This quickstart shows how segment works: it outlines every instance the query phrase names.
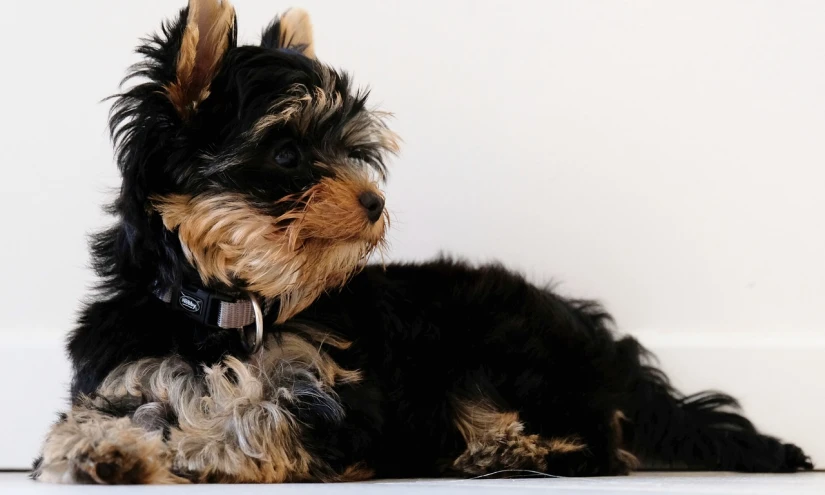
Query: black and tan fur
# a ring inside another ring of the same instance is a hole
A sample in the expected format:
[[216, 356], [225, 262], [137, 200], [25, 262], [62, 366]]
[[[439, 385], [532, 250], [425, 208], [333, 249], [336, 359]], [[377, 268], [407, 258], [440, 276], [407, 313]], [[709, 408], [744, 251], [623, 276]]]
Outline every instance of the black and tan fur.
[[[386, 114], [367, 106], [366, 93], [353, 90], [346, 75], [317, 61], [308, 15], [292, 9], [265, 29], [260, 46], [237, 46], [235, 12], [226, 0], [191, 0], [188, 8], [137, 49], [145, 57], [130, 76], [135, 83], [113, 99], [111, 126], [123, 183], [112, 209], [116, 224], [92, 239], [92, 255], [101, 283], [70, 336], [67, 348], [74, 367], [70, 407], [50, 430], [32, 476], [43, 481], [74, 483], [149, 483], [359, 481], [375, 477], [474, 476], [522, 470], [569, 476], [624, 474], [642, 465], [772, 472], [812, 468], [802, 449], [758, 433], [727, 395], [707, 392], [685, 397], [674, 390], [633, 338], [615, 336], [608, 317], [597, 304], [563, 298], [497, 265], [477, 267], [445, 259], [419, 264], [366, 265], [369, 255], [382, 248], [389, 219], [379, 187], [388, 155], [398, 152], [398, 139], [385, 123]], [[264, 302], [266, 335], [261, 349], [251, 353], [238, 332], [203, 325], [158, 299], [155, 290], [193, 284], [242, 299], [250, 295]]]

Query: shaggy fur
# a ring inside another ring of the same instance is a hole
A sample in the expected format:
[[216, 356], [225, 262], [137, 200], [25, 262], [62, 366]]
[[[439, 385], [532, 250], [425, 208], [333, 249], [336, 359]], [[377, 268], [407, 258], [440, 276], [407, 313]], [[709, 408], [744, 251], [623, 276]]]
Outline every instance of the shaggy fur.
[[[114, 98], [110, 122], [123, 184], [111, 211], [117, 222], [92, 240], [92, 255], [101, 283], [70, 336], [67, 348], [74, 367], [70, 407], [49, 432], [32, 476], [43, 481], [104, 484], [129, 483], [352, 481], [381, 477], [490, 475], [502, 470], [528, 470], [565, 476], [620, 475], [640, 466], [775, 472], [812, 468], [801, 448], [758, 433], [727, 395], [709, 391], [685, 397], [674, 390], [635, 339], [614, 335], [608, 315], [595, 303], [564, 298], [497, 265], [475, 267], [445, 258], [422, 264], [364, 265], [369, 255], [382, 246], [389, 220], [377, 182], [385, 176], [385, 158], [398, 150], [398, 138], [385, 126], [385, 114], [366, 106], [366, 93], [351, 89], [347, 76], [317, 61], [308, 15], [293, 9], [265, 29], [260, 46], [237, 46], [234, 10], [226, 0], [190, 0], [190, 6], [137, 49], [145, 58], [128, 77], [138, 82]], [[239, 331], [208, 326], [155, 296], [159, 289], [178, 289], [185, 283], [241, 300], [250, 295], [263, 302], [266, 333], [262, 348], [251, 354]]]

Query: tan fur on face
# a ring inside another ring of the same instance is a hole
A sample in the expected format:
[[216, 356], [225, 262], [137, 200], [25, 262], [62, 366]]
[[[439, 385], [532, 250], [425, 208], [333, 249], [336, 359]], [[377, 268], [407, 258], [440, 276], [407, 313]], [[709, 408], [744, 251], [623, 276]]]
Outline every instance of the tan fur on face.
[[398, 135], [387, 127], [385, 120], [393, 115], [391, 113], [374, 110], [363, 112], [356, 117], [347, 122], [342, 131], [342, 142], [347, 146], [353, 148], [371, 147], [386, 152], [395, 154], [399, 152], [400, 148]]
[[312, 25], [308, 13], [302, 9], [298, 8], [292, 8], [284, 13], [280, 19], [280, 35], [278, 47], [290, 48], [298, 51], [308, 58], [316, 58], [313, 37]]
[[187, 23], [184, 31], [178, 56], [176, 72], [176, 81], [166, 88], [169, 98], [183, 119], [187, 119], [200, 103], [208, 97], [210, 84], [228, 47], [230, 35], [234, 28], [235, 16], [234, 9], [227, 0], [189, 0]]
[[280, 298], [280, 311], [278, 321], [282, 322], [304, 309], [325, 290], [342, 286], [364, 263], [371, 252], [382, 243], [387, 216], [372, 224], [368, 220], [357, 198], [364, 191], [378, 192], [377, 188], [364, 176], [351, 173], [333, 178], [325, 178], [302, 194], [283, 200], [293, 206], [288, 212], [276, 218], [259, 211], [238, 194], [205, 195], [194, 197], [175, 195], [154, 199], [154, 206], [160, 213], [167, 229], [177, 231], [188, 260], [195, 266], [205, 283], [217, 281], [232, 287], [239, 280], [244, 288], [267, 298]]
[[[54, 427], [46, 442], [41, 477], [44, 481], [76, 482], [74, 466], [95, 474], [97, 464], [115, 459], [125, 472], [139, 465], [139, 483], [169, 483], [187, 481], [169, 473], [182, 473], [194, 481], [249, 482], [325, 481], [365, 479], [370, 471], [362, 465], [352, 466], [340, 474], [334, 474], [322, 460], [313, 458], [303, 446], [301, 436], [303, 427], [289, 411], [309, 394], [314, 402], [323, 401], [327, 410], [343, 416], [343, 410], [333, 389], [336, 384], [358, 382], [361, 378], [359, 371], [343, 369], [324, 352], [324, 346], [339, 347], [349, 345], [344, 340], [316, 329], [297, 325], [294, 333], [287, 331], [279, 338], [270, 337], [262, 350], [243, 363], [232, 357], [226, 358], [221, 364], [205, 367], [200, 375], [184, 360], [175, 356], [144, 359], [118, 367], [101, 384], [94, 399], [87, 399], [73, 410], [67, 421]], [[121, 402], [125, 400], [141, 403], [132, 418], [112, 418], [94, 410], [112, 401]], [[167, 415], [178, 419], [171, 427], [168, 442], [163, 442], [161, 429]]]
[[[311, 90], [300, 84], [292, 87], [285, 96], [274, 103], [267, 115], [261, 118], [253, 127], [249, 136], [254, 140], [260, 139], [270, 127], [290, 125], [300, 134], [306, 134], [312, 125], [321, 124], [343, 109], [344, 97], [335, 89], [334, 76], [330, 73], [326, 73], [322, 85]], [[371, 147], [382, 153], [397, 153], [400, 148], [398, 135], [388, 128], [385, 121], [390, 115], [386, 112], [364, 110], [349, 119], [344, 126], [340, 138], [342, 145], [350, 148]]]
[[453, 462], [452, 468], [467, 475], [479, 475], [505, 469], [525, 469], [543, 471], [547, 469], [547, 457], [552, 454], [566, 454], [584, 450], [586, 446], [574, 438], [556, 438], [546, 439], [534, 434], [530, 435], [524, 433], [524, 425], [520, 421], [516, 412], [503, 412], [487, 400], [473, 401], [453, 399], [454, 423], [467, 444], [466, 450]]

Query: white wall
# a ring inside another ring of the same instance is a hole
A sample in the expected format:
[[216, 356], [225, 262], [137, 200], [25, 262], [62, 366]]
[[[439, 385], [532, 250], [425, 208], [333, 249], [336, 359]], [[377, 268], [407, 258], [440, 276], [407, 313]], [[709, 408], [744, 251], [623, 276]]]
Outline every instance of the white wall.
[[[602, 299], [614, 313], [622, 329], [639, 334], [666, 353], [695, 349], [672, 360], [677, 378], [690, 385], [731, 387], [755, 404], [754, 415], [785, 436], [811, 444], [825, 458], [825, 430], [815, 412], [825, 406], [821, 381], [825, 368], [811, 353], [825, 357], [825, 232], [823, 228], [825, 169], [825, 1], [478, 1], [305, 1], [297, 2], [314, 16], [318, 56], [373, 87], [373, 101], [396, 113], [395, 128], [406, 141], [388, 185], [388, 207], [393, 211], [392, 259], [425, 259], [443, 250], [477, 260], [499, 259], [528, 273], [535, 281], [559, 280], [563, 292]], [[14, 346], [42, 342], [52, 352], [74, 317], [78, 302], [93, 279], [87, 269], [86, 234], [107, 222], [98, 208], [118, 185], [105, 126], [108, 105], [98, 101], [116, 90], [138, 38], [153, 30], [185, 0], [95, 1], [79, 2], [10, 2], [0, 19], [0, 168], [0, 213], [3, 223], [0, 275], [1, 332], [9, 355], [21, 356]], [[290, 4], [259, 0], [236, 0], [242, 40], [253, 41], [264, 24]], [[37, 426], [51, 414], [54, 387], [57, 373], [41, 372], [25, 390], [37, 405]], [[25, 442], [33, 436], [27, 428], [3, 420], [3, 435]], [[12, 361], [4, 360], [0, 388], [12, 388]], [[790, 412], [784, 402], [804, 404], [802, 417]], [[744, 360], [718, 358], [717, 350], [726, 349]], [[14, 421], [34, 421], [33, 415], [21, 410]], [[791, 353], [782, 357], [772, 351], [778, 345]]]

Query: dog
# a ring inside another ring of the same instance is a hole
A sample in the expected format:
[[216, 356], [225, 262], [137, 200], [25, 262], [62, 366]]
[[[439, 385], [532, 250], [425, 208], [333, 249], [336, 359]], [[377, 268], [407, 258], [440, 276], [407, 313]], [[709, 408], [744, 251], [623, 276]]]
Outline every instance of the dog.
[[238, 46], [235, 12], [226, 0], [190, 0], [189, 5], [137, 49], [144, 58], [127, 77], [136, 81], [113, 98], [110, 125], [123, 184], [110, 211], [117, 219], [112, 227], [93, 237], [90, 250], [101, 281], [68, 340], [68, 352], [74, 367], [70, 407], [50, 429], [31, 476], [47, 482], [114, 484], [151, 483], [357, 481], [380, 477], [477, 477], [524, 471], [563, 476], [622, 475], [641, 467], [788, 473], [813, 467], [801, 448], [759, 433], [736, 409], [736, 400], [722, 393], [679, 394], [636, 339], [616, 335], [609, 315], [595, 302], [564, 298], [498, 265], [475, 266], [446, 258], [418, 264], [371, 265], [366, 260], [382, 249], [389, 218], [379, 186], [400, 140], [387, 126], [387, 115], [367, 105], [368, 94], [354, 89], [346, 75], [317, 61], [308, 14], [295, 8], [272, 21], [257, 46]]

